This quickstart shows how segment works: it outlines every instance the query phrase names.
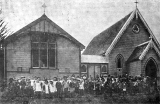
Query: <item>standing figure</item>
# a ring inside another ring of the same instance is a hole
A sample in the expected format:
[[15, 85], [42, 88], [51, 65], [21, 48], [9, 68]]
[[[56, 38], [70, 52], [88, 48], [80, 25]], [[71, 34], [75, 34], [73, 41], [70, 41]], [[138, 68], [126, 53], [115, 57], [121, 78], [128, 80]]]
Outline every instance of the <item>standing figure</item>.
[[56, 85], [57, 81], [55, 80], [58, 78], [54, 78], [53, 81], [50, 81], [49, 88], [50, 88], [51, 98], [55, 97], [56, 95], [57, 90]]
[[79, 85], [79, 89], [81, 97], [82, 96], [84, 95], [84, 81], [85, 80], [81, 79]]
[[123, 92], [123, 98], [125, 94], [126, 96], [126, 86], [127, 88], [126, 83], [125, 81], [122, 82]]
[[71, 82], [69, 84], [70, 97], [74, 97], [75, 93], [75, 86], [76, 86], [75, 82], [73, 78], [71, 78]]
[[56, 84], [57, 93], [57, 97], [60, 98], [62, 97], [62, 83], [60, 82], [60, 78], [58, 78], [58, 80]]
[[48, 80], [46, 79], [43, 86], [44, 93], [45, 97], [44, 95], [45, 98], [49, 98], [49, 91], [50, 91], [49, 87]]
[[68, 82], [66, 77], [64, 77], [64, 80], [62, 84], [63, 86], [64, 97], [68, 97], [68, 94], [69, 90], [68, 92], [69, 86], [69, 82]]
[[39, 81], [39, 77], [36, 81], [34, 87], [35, 85], [34, 89], [35, 87], [35, 97], [39, 99], [41, 98], [42, 87], [42, 83]]

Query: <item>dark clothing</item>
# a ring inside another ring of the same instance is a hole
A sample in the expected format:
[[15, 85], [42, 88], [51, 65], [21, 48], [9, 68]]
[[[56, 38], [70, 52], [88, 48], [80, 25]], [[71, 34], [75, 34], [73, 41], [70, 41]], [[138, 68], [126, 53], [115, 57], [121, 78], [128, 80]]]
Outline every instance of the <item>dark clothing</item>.
[[62, 97], [62, 86], [61, 82], [57, 82], [56, 84], [57, 92], [57, 97]]

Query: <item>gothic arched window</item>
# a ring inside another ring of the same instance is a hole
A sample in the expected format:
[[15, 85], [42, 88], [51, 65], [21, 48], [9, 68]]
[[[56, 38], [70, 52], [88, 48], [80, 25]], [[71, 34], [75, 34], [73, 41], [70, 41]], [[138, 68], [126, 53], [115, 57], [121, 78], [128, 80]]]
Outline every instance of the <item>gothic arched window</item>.
[[86, 73], [87, 71], [86, 65], [82, 65], [81, 67], [81, 71], [82, 73]]
[[116, 63], [116, 67], [119, 68], [123, 68], [123, 62], [124, 64], [123, 60], [124, 60], [123, 56], [119, 54], [118, 56], [117, 54]]
[[107, 66], [103, 65], [105, 66], [102, 66], [102, 70], [101, 68], [102, 73], [107, 73]]

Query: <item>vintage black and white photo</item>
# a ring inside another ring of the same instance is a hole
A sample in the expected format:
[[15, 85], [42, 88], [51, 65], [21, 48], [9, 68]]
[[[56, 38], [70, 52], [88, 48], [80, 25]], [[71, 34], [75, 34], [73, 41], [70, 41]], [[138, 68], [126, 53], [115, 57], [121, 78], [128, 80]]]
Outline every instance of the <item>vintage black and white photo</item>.
[[156, 104], [160, 103], [160, 19], [160, 0], [76, 0], [1, 0], [0, 3], [0, 104], [118, 104], [122, 103], [125, 104]]

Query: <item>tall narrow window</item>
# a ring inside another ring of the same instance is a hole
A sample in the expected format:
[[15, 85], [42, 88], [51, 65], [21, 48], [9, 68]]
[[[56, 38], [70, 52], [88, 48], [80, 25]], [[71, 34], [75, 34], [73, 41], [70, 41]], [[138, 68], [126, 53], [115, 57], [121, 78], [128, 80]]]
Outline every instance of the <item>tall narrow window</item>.
[[123, 56], [119, 54], [118, 56], [117, 54], [116, 61], [116, 66], [118, 71], [122, 71], [123, 67], [123, 65], [124, 61], [123, 63], [124, 59]]
[[49, 47], [48, 45], [49, 49], [48, 50], [49, 56], [49, 66], [51, 67], [55, 67], [56, 65], [56, 46], [55, 42], [56, 40], [55, 36], [51, 35], [49, 35], [49, 40], [48, 38], [49, 45], [48, 43]]
[[55, 67], [56, 63], [56, 57], [55, 59], [56, 51], [56, 45], [54, 44], [49, 44], [49, 66], [51, 67]]
[[119, 58], [117, 60], [117, 68], [122, 68], [122, 60], [123, 59]]
[[103, 73], [107, 73], [107, 66], [106, 65], [102, 65], [101, 73], [102, 72]]
[[38, 45], [40, 44], [36, 43], [32, 43], [32, 49], [33, 63], [32, 62], [33, 65], [31, 66], [35, 67], [39, 67], [39, 46]]
[[86, 65], [82, 65], [81, 68], [81, 73], [87, 73], [87, 70]]
[[32, 35], [32, 67], [39, 67], [39, 55], [40, 57], [39, 48], [39, 36], [37, 34], [33, 34], [35, 35]]
[[37, 32], [35, 34], [35, 31], [33, 35], [32, 33], [32, 65], [33, 69], [35, 67], [40, 68], [55, 67], [56, 67], [56, 51], [55, 36], [52, 34]]
[[40, 46], [41, 44], [40, 51], [40, 67], [47, 67], [48, 66], [47, 63], [47, 43], [41, 43]]

